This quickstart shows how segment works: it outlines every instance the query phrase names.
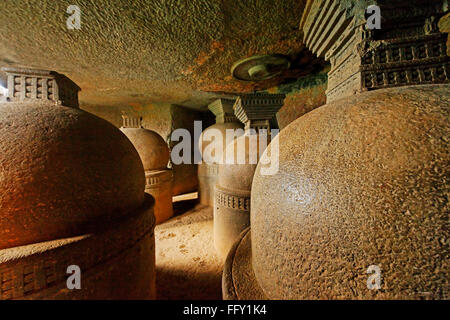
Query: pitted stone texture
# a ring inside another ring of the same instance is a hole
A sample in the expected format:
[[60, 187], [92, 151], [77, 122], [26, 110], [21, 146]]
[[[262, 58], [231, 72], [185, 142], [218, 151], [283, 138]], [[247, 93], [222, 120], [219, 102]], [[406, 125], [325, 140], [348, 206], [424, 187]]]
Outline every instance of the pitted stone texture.
[[[267, 296], [272, 299], [393, 299], [448, 298], [448, 220], [449, 116], [449, 85], [425, 85], [379, 90], [340, 100], [321, 107], [294, 121], [276, 137], [280, 141], [279, 174], [262, 176], [258, 166], [253, 183], [251, 207], [252, 241], [252, 260], [256, 278]], [[371, 265], [378, 265], [381, 269], [381, 290], [368, 290], [366, 269]]]
[[83, 234], [95, 228], [96, 223], [101, 225], [125, 215], [142, 205], [144, 198], [144, 171], [137, 152], [127, 138], [118, 130], [106, 121], [81, 110], [59, 106], [40, 104], [5, 103], [0, 106], [0, 249]]
[[[226, 189], [244, 191], [250, 191], [254, 173], [257, 163], [265, 148], [263, 140], [261, 140], [261, 151], [260, 148], [260, 140], [258, 134], [250, 135], [245, 135], [241, 136], [228, 145], [223, 156], [222, 164], [219, 165], [218, 185]], [[270, 143], [267, 138], [266, 145]]]
[[142, 128], [121, 128], [120, 130], [125, 134], [135, 147], [142, 161], [145, 170], [159, 170], [166, 169], [169, 159], [169, 149], [167, 144], [159, 134], [153, 131]]
[[[267, 1], [263, 0], [242, 1], [228, 0], [193, 0], [189, 1], [169, 0], [144, 0], [120, 1], [111, 6], [111, 0], [82, 1], [70, 3], [51, 0], [31, 0], [27, 1], [1, 0], [0, 5], [0, 65], [25, 66], [31, 63], [36, 67], [52, 66], [57, 70], [62, 70], [84, 90], [80, 95], [81, 106], [90, 105], [120, 106], [137, 103], [166, 102], [205, 109], [206, 104], [226, 92], [249, 92], [273, 87], [287, 78], [295, 78], [309, 73], [317, 60], [303, 46], [298, 26], [306, 0]], [[294, 59], [298, 67], [277, 78], [260, 82], [243, 82], [230, 77], [230, 67], [235, 61], [252, 55], [271, 52], [288, 55]], [[66, 21], [70, 15], [65, 13], [69, 4], [79, 5], [81, 12], [81, 30], [67, 30]]]
[[230, 250], [230, 251], [225, 262], [222, 280], [222, 295], [224, 300], [266, 300], [267, 298], [259, 286], [254, 274], [251, 261], [251, 235], [250, 228], [246, 228], [240, 235]]

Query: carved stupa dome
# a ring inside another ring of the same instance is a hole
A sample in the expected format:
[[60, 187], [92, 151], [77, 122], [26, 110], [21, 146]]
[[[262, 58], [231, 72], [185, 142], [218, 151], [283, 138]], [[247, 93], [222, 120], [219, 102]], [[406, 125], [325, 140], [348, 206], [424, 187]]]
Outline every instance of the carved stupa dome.
[[[269, 299], [349, 299], [448, 298], [446, 287], [448, 283], [448, 190], [450, 91], [450, 85], [423, 85], [379, 90], [349, 97], [325, 105], [301, 117], [282, 130], [276, 138], [280, 141], [279, 170], [276, 175], [261, 175], [259, 165], [254, 176], [251, 197], [251, 255], [252, 267], [258, 284]], [[367, 287], [368, 270], [373, 264], [381, 269], [381, 289], [371, 290]]]
[[166, 169], [168, 164], [170, 155], [168, 146], [164, 139], [159, 134], [154, 131], [143, 128], [132, 128], [122, 127], [121, 130], [133, 144], [141, 158], [145, 170], [161, 170]]
[[46, 103], [29, 103], [12, 102], [0, 104], [0, 249], [84, 234], [112, 220], [120, 218], [143, 205], [145, 184], [144, 171], [138, 153], [126, 137], [116, 128], [108, 122], [82, 110]]
[[[258, 134], [248, 134], [246, 133], [228, 144], [223, 155], [222, 162], [219, 166], [218, 183], [219, 186], [224, 189], [246, 192], [250, 192], [254, 173], [260, 156], [264, 150], [260, 150], [259, 144], [260, 139]], [[265, 143], [269, 144], [270, 140]]]
[[[201, 155], [204, 162], [210, 164], [214, 163], [218, 163], [217, 159], [222, 159], [223, 155], [228, 143], [231, 143], [232, 136], [228, 137], [231, 141], [227, 141], [226, 135], [228, 130], [233, 130], [237, 135], [241, 131], [235, 131], [241, 129], [243, 133], [243, 127], [242, 123], [236, 122], [217, 123], [210, 126], [203, 131], [199, 137], [199, 143]], [[219, 136], [219, 132], [222, 139], [221, 143], [215, 141], [216, 135]], [[209, 147], [209, 150], [214, 150], [210, 152], [205, 152], [205, 150], [211, 143], [215, 144], [214, 147]]]

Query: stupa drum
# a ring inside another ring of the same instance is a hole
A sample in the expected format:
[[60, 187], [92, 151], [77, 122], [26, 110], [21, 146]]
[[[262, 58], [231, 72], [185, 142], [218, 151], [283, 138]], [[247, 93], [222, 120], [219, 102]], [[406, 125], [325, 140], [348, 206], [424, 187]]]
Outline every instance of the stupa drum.
[[172, 197], [173, 179], [172, 170], [166, 168], [169, 161], [169, 149], [167, 144], [159, 134], [151, 130], [146, 129], [142, 127], [142, 119], [139, 117], [131, 117], [123, 115], [123, 125], [121, 130], [130, 140], [135, 147], [139, 154], [145, 170], [145, 191], [150, 194], [155, 198], [155, 203], [154, 212], [157, 224], [169, 219], [173, 214]]

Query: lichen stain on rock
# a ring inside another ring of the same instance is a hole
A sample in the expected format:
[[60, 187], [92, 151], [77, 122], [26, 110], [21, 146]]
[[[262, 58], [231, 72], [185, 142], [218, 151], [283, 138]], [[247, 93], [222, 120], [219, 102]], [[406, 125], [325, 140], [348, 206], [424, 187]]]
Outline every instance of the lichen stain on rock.
[[303, 89], [296, 93], [292, 93], [286, 96], [284, 105], [277, 115], [278, 122], [281, 129], [285, 127], [290, 123], [305, 114], [325, 104], [326, 102], [326, 97], [325, 93], [326, 89], [326, 84], [322, 84], [314, 87]]
[[286, 98], [282, 107], [277, 114], [277, 118], [280, 129], [282, 129], [293, 121], [307, 113], [325, 104], [326, 103], [327, 73], [329, 70], [329, 66], [327, 65], [319, 72], [315, 74], [299, 78], [295, 81], [286, 83], [264, 90], [269, 93], [282, 93], [286, 94]]
[[191, 75], [197, 67], [199, 67], [203, 65], [209, 61], [215, 54], [223, 52], [225, 48], [224, 47], [220, 42], [214, 40], [214, 41], [211, 42], [209, 53], [204, 51], [200, 52], [195, 60], [194, 59], [195, 64], [190, 66], [185, 70], [184, 70], [180, 72], [185, 76]]
[[137, 102], [129, 102], [129, 106], [131, 107], [133, 111], [137, 112], [141, 112], [144, 108], [142, 104]]

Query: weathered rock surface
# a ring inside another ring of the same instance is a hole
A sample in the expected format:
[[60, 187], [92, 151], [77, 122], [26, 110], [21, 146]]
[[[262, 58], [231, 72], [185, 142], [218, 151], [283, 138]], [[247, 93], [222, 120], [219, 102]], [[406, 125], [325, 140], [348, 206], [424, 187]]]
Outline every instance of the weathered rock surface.
[[[448, 218], [449, 134], [450, 99], [448, 85], [424, 85], [379, 90], [339, 100], [321, 107], [294, 121], [276, 137], [280, 143], [279, 170], [278, 174], [262, 176], [257, 168], [253, 182], [251, 204], [252, 264], [258, 283], [270, 299], [417, 299], [426, 298], [439, 299], [448, 298], [448, 262], [449, 248]], [[381, 268], [382, 285], [380, 290], [368, 290], [366, 269], [375, 264]]]
[[44, 104], [6, 103], [0, 106], [0, 216], [0, 249], [83, 234], [92, 228], [98, 223], [103, 224], [123, 216], [141, 206], [144, 200], [144, 177], [143, 168], [138, 155], [133, 146], [123, 134], [108, 122], [79, 109]]

